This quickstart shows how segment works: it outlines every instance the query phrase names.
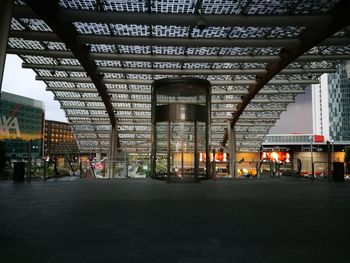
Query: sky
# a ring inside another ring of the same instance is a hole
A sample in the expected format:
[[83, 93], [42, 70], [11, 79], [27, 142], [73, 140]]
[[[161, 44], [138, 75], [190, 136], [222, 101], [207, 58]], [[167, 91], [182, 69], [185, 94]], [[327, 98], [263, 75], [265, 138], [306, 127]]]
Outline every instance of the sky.
[[[17, 55], [7, 55], [2, 87], [2, 91], [11, 93], [43, 101], [45, 106], [45, 119], [64, 122], [68, 122], [62, 109], [60, 109], [60, 105], [58, 101], [53, 100], [53, 93], [45, 90], [46, 87], [44, 81], [35, 81], [35, 72], [30, 69], [24, 69], [21, 67], [22, 61]], [[279, 120], [277, 120], [276, 125], [270, 129], [270, 134], [304, 133], [312, 133], [312, 123], [311, 88], [308, 88], [305, 94], [301, 94], [296, 97], [296, 102], [289, 104], [286, 111], [282, 112]]]
[[64, 122], [68, 122], [62, 109], [60, 109], [60, 105], [58, 101], [55, 102], [53, 93], [45, 90], [46, 86], [44, 82], [35, 80], [35, 72], [30, 69], [24, 69], [21, 67], [22, 61], [17, 55], [7, 55], [1, 91], [3, 91], [14, 94], [42, 101], [45, 106], [45, 119], [59, 121]]
[[287, 111], [281, 112], [280, 119], [276, 121], [275, 126], [270, 129], [269, 134], [281, 134], [300, 133], [311, 134], [313, 133], [312, 106], [312, 98], [311, 85], [305, 89], [306, 90], [305, 94], [300, 94], [296, 96], [295, 103], [290, 103], [287, 107]]

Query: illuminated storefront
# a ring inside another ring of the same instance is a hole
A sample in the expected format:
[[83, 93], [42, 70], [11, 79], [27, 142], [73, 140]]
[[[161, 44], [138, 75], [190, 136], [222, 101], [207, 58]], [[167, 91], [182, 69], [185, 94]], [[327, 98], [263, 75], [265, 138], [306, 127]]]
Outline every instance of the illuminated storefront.
[[297, 162], [300, 164], [300, 175], [307, 177], [319, 177], [324, 178], [329, 175], [331, 167], [328, 165], [333, 162], [344, 162], [345, 152], [344, 154], [345, 147], [350, 145], [346, 143], [332, 142], [325, 141], [324, 135], [306, 134], [278, 134], [276, 135], [267, 135], [266, 140], [263, 144], [261, 150], [261, 159], [273, 161], [277, 163], [284, 163], [291, 162], [294, 167]]
[[276, 149], [264, 149], [263, 153], [262, 151], [261, 154], [261, 160], [276, 161], [274, 162], [281, 163], [287, 163], [291, 161], [291, 156], [289, 152], [289, 148], [280, 148]]

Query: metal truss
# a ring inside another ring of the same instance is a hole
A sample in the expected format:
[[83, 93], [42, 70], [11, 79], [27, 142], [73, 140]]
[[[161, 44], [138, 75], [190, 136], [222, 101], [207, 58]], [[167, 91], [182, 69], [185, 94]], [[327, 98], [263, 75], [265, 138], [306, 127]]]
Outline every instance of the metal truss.
[[[78, 77], [63, 77], [41, 76], [36, 76], [36, 80], [49, 81], [68, 82], [85, 83], [89, 83], [92, 81], [88, 78]], [[258, 82], [255, 80], [214, 80], [210, 82], [214, 86], [231, 86], [252, 85], [256, 85]], [[139, 85], [150, 85], [154, 82], [151, 80], [128, 80], [124, 79], [104, 78], [104, 83], [109, 84], [116, 84]], [[301, 84], [305, 84], [309, 85], [313, 84], [317, 84], [320, 82], [317, 80], [308, 79], [304, 80], [280, 80], [271, 80], [269, 83], [272, 85], [278, 85]]]
[[[288, 15], [284, 14], [278, 15], [258, 15], [248, 16], [244, 14], [235, 16], [220, 14], [183, 14], [179, 13], [175, 14], [171, 13], [137, 13], [131, 14], [123, 12], [117, 12], [106, 11], [102, 13], [96, 10], [66, 9], [59, 10], [59, 15], [62, 16], [65, 22], [75, 22], [77, 17], [79, 17], [79, 21], [90, 23], [127, 24], [154, 25], [154, 21], [157, 21], [157, 25], [191, 26], [196, 27], [201, 20], [205, 20], [205, 25], [214, 27], [227, 26], [231, 27], [235, 26], [252, 27], [286, 26], [327, 26], [332, 20], [332, 16], [327, 14], [319, 15]], [[24, 6], [16, 6], [14, 9], [14, 17], [21, 18], [35, 19], [40, 18], [30, 9]]]
[[[332, 22], [325, 27], [310, 27], [305, 29], [302, 34], [298, 37], [301, 42], [298, 47], [290, 48], [283, 48], [280, 53], [281, 61], [267, 64], [267, 73], [256, 76], [257, 84], [251, 85], [249, 88], [249, 94], [243, 98], [242, 102], [234, 113], [233, 118], [231, 121], [231, 127], [234, 127], [240, 116], [258, 92], [276, 75], [283, 69], [304, 53], [328, 37], [334, 35], [338, 31], [350, 24], [348, 16], [350, 9], [350, 1], [340, 1], [338, 5], [330, 11], [330, 15], [333, 17]], [[226, 130], [222, 143], [224, 146], [227, 142], [228, 134]]]
[[[82, 43], [89, 44], [121, 45], [134, 45], [153, 46], [157, 45], [164, 46], [198, 47], [267, 47], [296, 47], [301, 44], [300, 40], [296, 38], [260, 39], [241, 38], [229, 39], [208, 39], [204, 41], [200, 38], [177, 38], [173, 37], [169, 38], [165, 37], [139, 37], [135, 36], [131, 38], [122, 36], [118, 37], [102, 35], [93, 35], [81, 34], [76, 36], [77, 40]], [[26, 32], [10, 31], [9, 33], [9, 37], [20, 38], [27, 40], [31, 40], [59, 42], [60, 38], [55, 33], [49, 32], [25, 31]], [[320, 46], [340, 46], [348, 44], [350, 40], [349, 38], [329, 38], [319, 43]]]
[[221, 147], [225, 141], [228, 122], [235, 126], [238, 151], [258, 150], [266, 134], [289, 104], [295, 102], [295, 96], [303, 93], [308, 85], [318, 83], [321, 74], [334, 72], [336, 64], [344, 60], [350, 60], [350, 41], [348, 30], [343, 29], [348, 25], [349, 1], [306, 0], [287, 5], [280, 1], [272, 4], [262, 0], [250, 1], [243, 9], [240, 1], [166, 1], [130, 1], [127, 6], [124, 1], [95, 1], [85, 0], [65, 1], [27, 1], [15, 1], [7, 53], [19, 55], [23, 61], [22, 67], [34, 70], [38, 80], [42, 80], [60, 103], [76, 133], [81, 151], [89, 152], [108, 152], [110, 126], [117, 126], [121, 142], [119, 150], [148, 154], [151, 144], [141, 136], [149, 138], [150, 128], [150, 113], [151, 85], [154, 80], [166, 77], [191, 76], [208, 79], [212, 84], [212, 122], [211, 137], [213, 147]]
[[[157, 68], [159, 69], [151, 68], [128, 68], [106, 67], [101, 66], [98, 71], [105, 73], [137, 74], [168, 75], [243, 75], [262, 74], [267, 73], [267, 70], [263, 68], [259, 69], [199, 69], [195, 70], [191, 69], [167, 69]], [[333, 68], [297, 69], [285, 69], [281, 71], [281, 74], [303, 74], [307, 73], [311, 74], [334, 73], [337, 71]], [[58, 71], [85, 72], [84, 68], [78, 65], [55, 65], [54, 69]], [[22, 68], [38, 69], [47, 70], [51, 70], [53, 65], [45, 64], [33, 64], [23, 63]]]
[[[90, 93], [97, 93], [93, 88], [66, 87], [58, 86], [52, 87], [48, 86], [46, 89], [47, 91], [58, 92], [67, 92]], [[306, 92], [302, 89], [297, 90], [286, 87], [286, 89], [282, 89], [285, 87], [281, 87], [281, 89], [260, 90], [259, 95], [269, 95], [294, 94], [296, 95], [305, 93]], [[117, 94], [140, 95], [146, 95], [151, 96], [150, 87], [147, 89], [119, 89], [115, 88], [111, 89], [107, 89], [109, 94]], [[229, 90], [226, 89], [222, 90], [213, 90], [211, 95], [219, 95], [228, 96], [235, 95], [240, 96], [248, 94], [248, 90]]]
[[[219, 55], [221, 56], [213, 55], [203, 55], [199, 56], [191, 55], [159, 55], [161, 56], [145, 54], [123, 54], [99, 52], [91, 52], [91, 57], [96, 60], [115, 61], [135, 61], [158, 62], [173, 62], [196, 63], [264, 63], [273, 61], [277, 62], [281, 60], [281, 57], [277, 55], [239, 55], [231, 56]], [[11, 54], [49, 57], [65, 59], [75, 59], [75, 56], [70, 51], [54, 50], [20, 49], [22, 48], [8, 48], [7, 53]], [[350, 54], [317, 54], [315, 55], [305, 55], [301, 56], [294, 61], [299, 62], [317, 62], [327, 60], [337, 60], [341, 61], [350, 59]], [[348, 47], [349, 43], [346, 44]]]

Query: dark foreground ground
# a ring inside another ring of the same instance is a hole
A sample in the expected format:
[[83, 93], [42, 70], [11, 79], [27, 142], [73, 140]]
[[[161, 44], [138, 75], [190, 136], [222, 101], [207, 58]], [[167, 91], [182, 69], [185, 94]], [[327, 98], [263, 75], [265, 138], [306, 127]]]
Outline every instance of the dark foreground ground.
[[16, 184], [9, 182], [0, 182], [0, 262], [134, 262], [179, 262], [184, 263], [215, 262], [294, 262], [350, 262], [350, 183], [339, 184], [298, 180], [277, 179], [204, 182], [200, 184], [167, 184], [160, 181], [120, 179], [118, 180], [57, 180]]

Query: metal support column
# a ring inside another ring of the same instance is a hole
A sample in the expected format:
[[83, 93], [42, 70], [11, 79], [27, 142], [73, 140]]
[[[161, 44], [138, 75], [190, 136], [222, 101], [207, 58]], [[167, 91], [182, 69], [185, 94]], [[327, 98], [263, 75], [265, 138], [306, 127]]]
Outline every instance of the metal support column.
[[108, 157], [108, 178], [111, 178], [111, 166], [113, 157], [112, 156], [112, 149], [111, 145], [113, 144], [112, 133], [113, 128], [111, 126], [109, 140]]
[[113, 178], [115, 173], [115, 158], [117, 138], [116, 137], [116, 127], [112, 125], [111, 128], [110, 132], [109, 145], [109, 163], [108, 176], [109, 178]]
[[28, 145], [28, 164], [27, 177], [27, 181], [30, 182], [31, 180], [31, 175], [32, 159], [32, 140], [29, 140]]
[[198, 144], [198, 123], [196, 120], [194, 123], [194, 176], [195, 182], [199, 182], [198, 171], [199, 165], [199, 161]]
[[[216, 151], [214, 148], [212, 151], [213, 160], [212, 161], [212, 178], [215, 182], [216, 178], [216, 163], [215, 159]], [[210, 160], [210, 155], [209, 158]]]
[[228, 139], [229, 149], [230, 167], [230, 175], [234, 178], [236, 178], [236, 139], [234, 127], [232, 129], [230, 121], [228, 121]]
[[1, 91], [3, 76], [4, 70], [6, 57], [6, 53], [8, 38], [10, 27], [12, 12], [13, 0], [2, 0], [0, 6], [0, 93], [1, 95]]
[[151, 127], [151, 173], [151, 178], [155, 178], [156, 176], [156, 151], [157, 147], [156, 142], [157, 131], [156, 122], [155, 118], [156, 110], [157, 99], [155, 95], [155, 89], [152, 85], [151, 94], [151, 119], [152, 122]]
[[169, 184], [171, 180], [171, 174], [170, 167], [171, 161], [170, 163], [171, 153], [171, 125], [169, 120], [167, 123], [167, 133], [168, 131], [167, 138], [168, 136], [167, 141], [167, 177]]
[[205, 124], [205, 129], [206, 149], [206, 177], [207, 179], [211, 178], [211, 169], [210, 152], [210, 133], [210, 124], [208, 123]]
[[211, 143], [211, 139], [210, 141], [211, 135], [211, 89], [208, 89], [206, 94], [206, 98], [207, 116], [207, 121], [205, 125], [205, 137], [206, 143], [205, 141], [206, 153], [206, 176], [208, 180], [211, 176], [211, 164], [210, 159]]
[[333, 181], [333, 164], [335, 161], [334, 152], [335, 154], [334, 149], [334, 141], [332, 138], [331, 143], [331, 159], [330, 157], [331, 161], [331, 171], [329, 175], [329, 180], [332, 181]]
[[315, 179], [314, 168], [313, 153], [313, 136], [310, 136], [310, 145], [311, 161], [311, 178], [314, 179]]
[[[125, 176], [128, 177], [129, 177], [129, 171], [128, 166], [129, 166], [127, 153], [126, 152], [124, 156], [125, 166], [126, 172]], [[113, 167], [115, 168], [115, 164]]]
[[182, 122], [182, 129], [181, 134], [182, 132], [181, 145], [181, 172], [180, 174], [183, 178], [184, 174], [184, 135], [185, 137], [184, 132], [184, 122]]
[[331, 145], [329, 141], [327, 140], [327, 164], [328, 170], [327, 168], [328, 172], [327, 171], [328, 175], [328, 181], [331, 181], [332, 167], [332, 159], [331, 161], [332, 156], [331, 149]]
[[97, 162], [101, 161], [102, 157], [101, 158], [101, 153], [100, 152], [96, 152], [96, 160]]

